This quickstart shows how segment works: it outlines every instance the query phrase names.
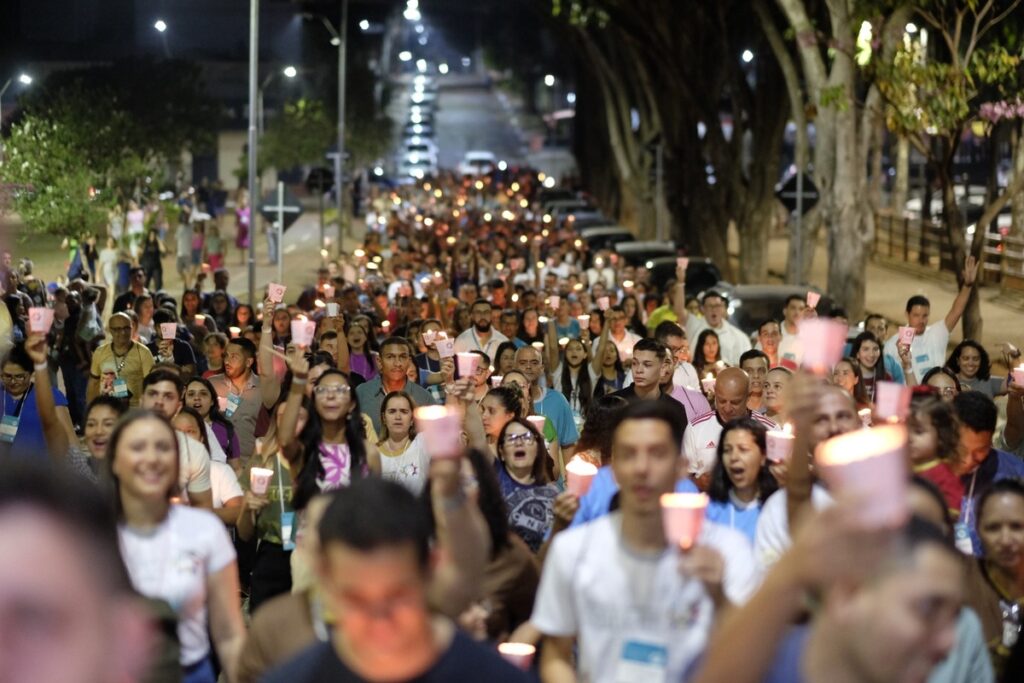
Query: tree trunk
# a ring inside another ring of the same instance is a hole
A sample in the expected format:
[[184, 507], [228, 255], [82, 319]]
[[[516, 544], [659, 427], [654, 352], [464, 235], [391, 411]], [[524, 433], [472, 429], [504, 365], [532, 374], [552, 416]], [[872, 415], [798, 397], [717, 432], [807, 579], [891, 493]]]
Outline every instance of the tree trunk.
[[[1013, 149], [1013, 167], [1011, 182], [1015, 181], [1019, 178], [1024, 177], [1024, 122], [1018, 122], [1012, 135]], [[1012, 207], [1012, 234], [1018, 237], [1024, 237], [1024, 188], [1014, 193], [1010, 200]]]
[[890, 209], [896, 218], [903, 217], [909, 192], [909, 170], [910, 144], [907, 136], [899, 135], [896, 142], [896, 172], [893, 192], [890, 196]]

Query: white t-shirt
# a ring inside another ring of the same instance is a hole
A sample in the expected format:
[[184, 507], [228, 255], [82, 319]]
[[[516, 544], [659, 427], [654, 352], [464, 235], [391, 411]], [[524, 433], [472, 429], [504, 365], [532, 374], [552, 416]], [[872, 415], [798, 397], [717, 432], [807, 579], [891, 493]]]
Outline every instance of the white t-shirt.
[[390, 456], [381, 451], [382, 478], [401, 484], [417, 496], [421, 493], [425, 484], [429, 470], [430, 458], [425, 449], [423, 435], [419, 434], [412, 441], [402, 455]]
[[[927, 327], [924, 333], [920, 335], [916, 335], [911, 345], [912, 368], [917, 382], [921, 382], [925, 374], [931, 369], [945, 364], [949, 335], [944, 319]], [[898, 333], [889, 338], [884, 345], [884, 353], [893, 359], [897, 365], [902, 367], [897, 347]]]
[[211, 490], [213, 499], [213, 508], [218, 509], [223, 508], [226, 501], [244, 496], [244, 492], [239, 484], [237, 475], [231, 467], [225, 463], [211, 460], [210, 467]]
[[[685, 431], [682, 446], [689, 473], [697, 475], [704, 474], [712, 470], [717, 459], [717, 450], [723, 426], [719, 420], [716, 413], [712, 411], [692, 420]], [[779, 426], [768, 418], [756, 412], [750, 412], [750, 418], [760, 423], [767, 429], [775, 429]]]
[[[544, 565], [531, 622], [545, 635], [578, 638], [578, 679], [592, 683], [617, 683], [621, 680], [650, 680], [681, 681], [688, 668], [706, 647], [714, 613], [713, 604], [699, 580], [682, 577], [678, 571], [678, 550], [671, 548], [653, 555], [640, 555], [626, 549], [621, 540], [621, 513], [612, 513], [584, 525], [564, 531], [555, 537]], [[625, 678], [625, 669], [646, 652], [649, 659], [661, 657], [663, 677], [657, 678], [642, 669], [632, 678]]]
[[201, 443], [181, 432], [176, 431], [179, 450], [179, 489], [183, 492], [201, 492], [211, 489], [210, 470], [211, 459], [207, 450]]
[[[569, 401], [574, 417], [577, 421], [577, 428], [582, 427], [582, 412], [580, 398], [577, 391], [577, 386], [579, 379], [579, 373], [585, 370], [588, 374], [590, 380], [591, 398], [593, 394], [593, 389], [598, 380], [598, 375], [594, 370], [591, 364], [585, 362], [578, 371], [576, 377], [571, 376], [572, 394], [566, 399]], [[560, 362], [556, 367], [552, 375], [553, 390], [560, 392], [562, 391], [562, 381], [563, 363]]]
[[673, 376], [673, 384], [688, 389], [700, 391], [701, 387], [700, 380], [695, 368], [691, 363], [683, 361], [677, 364]]
[[687, 338], [691, 340], [691, 344], [694, 349], [699, 335], [704, 329], [711, 329], [718, 335], [720, 348], [720, 356], [726, 363], [732, 366], [738, 366], [740, 356], [746, 351], [751, 349], [751, 342], [747, 335], [724, 319], [719, 329], [710, 327], [705, 318], [692, 315], [687, 316], [686, 327]]
[[[758, 519], [755, 537], [754, 550], [756, 561], [762, 570], [768, 570], [792, 544], [788, 524], [787, 499], [786, 489], [779, 489], [768, 498], [763, 505]], [[832, 497], [824, 487], [816, 484], [812, 488], [811, 502], [814, 509], [822, 509], [832, 504]]]
[[753, 548], [747, 537], [740, 531], [705, 519], [697, 543], [716, 549], [724, 559], [723, 589], [726, 596], [733, 604], [741, 605], [747, 602], [760, 585], [763, 577], [754, 558]]
[[633, 353], [633, 347], [643, 338], [626, 328], [622, 340], [618, 340], [609, 332], [608, 340], [614, 344], [618, 351], [619, 357], [622, 363], [627, 364], [631, 361]]
[[122, 524], [118, 528], [122, 554], [133, 585], [142, 595], [166, 601], [178, 616], [178, 635], [181, 647], [179, 660], [183, 666], [192, 665], [204, 658], [210, 649], [207, 629], [207, 579], [232, 564], [236, 557], [230, 538], [222, 522], [210, 512], [173, 504], [166, 519], [154, 530], [142, 534]]

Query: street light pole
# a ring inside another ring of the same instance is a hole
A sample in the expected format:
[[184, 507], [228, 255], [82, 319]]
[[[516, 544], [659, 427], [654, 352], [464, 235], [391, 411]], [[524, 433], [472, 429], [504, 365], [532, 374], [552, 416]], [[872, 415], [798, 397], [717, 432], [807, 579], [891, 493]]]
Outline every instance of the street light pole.
[[250, 0], [250, 39], [248, 137], [248, 184], [249, 206], [248, 293], [249, 304], [255, 307], [257, 303], [255, 297], [255, 237], [258, 213], [257, 206], [261, 199], [257, 194], [257, 182], [256, 184], [258, 147], [257, 132], [258, 67], [259, 57], [259, 0]]
[[[343, 209], [344, 203], [344, 188], [343, 184], [346, 94], [346, 60], [347, 44], [348, 0], [341, 0], [341, 21], [338, 33], [339, 40], [338, 51], [338, 109], [337, 132], [337, 156], [335, 162], [335, 175], [336, 201], [338, 217], [338, 229], [337, 240], [338, 254], [342, 253], [343, 235], [345, 225]], [[351, 236], [350, 225], [347, 231]]]
[[[2, 88], [0, 88], [0, 126], [2, 126], [3, 116], [3, 106], [2, 104], [3, 96], [15, 80], [13, 77], [7, 79]], [[32, 77], [22, 72], [17, 78], [18, 82], [24, 85], [28, 85], [32, 83]], [[3, 160], [4, 145], [2, 136], [0, 136], [0, 161]]]

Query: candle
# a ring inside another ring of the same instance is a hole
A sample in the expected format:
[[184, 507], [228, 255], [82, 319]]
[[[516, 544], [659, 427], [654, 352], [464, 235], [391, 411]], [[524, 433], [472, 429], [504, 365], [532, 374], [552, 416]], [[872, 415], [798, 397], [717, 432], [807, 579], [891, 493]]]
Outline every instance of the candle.
[[234, 326], [228, 327], [231, 338], [236, 338], [240, 335], [241, 331], [240, 327]]
[[537, 350], [541, 352], [543, 352], [544, 348], [544, 346], [543, 342], [538, 341], [532, 343], [531, 346]]
[[284, 295], [286, 290], [286, 286], [272, 282], [268, 284], [268, 299], [274, 303], [279, 303], [283, 302]]
[[311, 345], [315, 332], [316, 322], [311, 320], [306, 320], [303, 316], [291, 321], [291, 332], [292, 340], [297, 346], [308, 347]]
[[897, 422], [905, 420], [909, 413], [909, 408], [912, 395], [912, 389], [904, 384], [885, 381], [877, 381], [875, 389], [875, 413], [879, 419], [892, 422]]
[[909, 326], [900, 326], [898, 329], [898, 343], [903, 345], [910, 346], [913, 342], [915, 335], [914, 328]]
[[863, 426], [866, 427], [870, 427], [872, 423], [872, 410], [869, 408], [865, 408], [858, 411], [859, 416]]
[[788, 462], [791, 456], [795, 437], [793, 436], [791, 424], [786, 423], [781, 430], [769, 430], [766, 435], [766, 457], [770, 462], [779, 463]]
[[549, 305], [551, 309], [556, 310], [560, 307], [561, 297], [558, 295], [551, 295], [549, 298]]
[[28, 312], [29, 314], [29, 330], [34, 333], [41, 334], [47, 334], [50, 330], [52, 326], [54, 318], [54, 310], [47, 307], [30, 307]]
[[206, 316], [202, 314], [196, 314], [194, 317], [194, 322], [198, 325], [205, 325]]
[[590, 316], [585, 314], [577, 316], [577, 319], [582, 330], [583, 329], [589, 329]]
[[695, 543], [702, 527], [705, 511], [709, 501], [708, 496], [702, 493], [670, 493], [661, 495], [660, 500], [665, 537], [668, 542], [678, 546], [684, 550], [689, 550]]
[[271, 469], [255, 467], [250, 469], [250, 483], [251, 489], [254, 494], [261, 495], [265, 494], [268, 488], [270, 480], [274, 473]]
[[605, 312], [610, 306], [610, 302], [609, 297], [605, 296], [597, 298], [597, 303], [600, 310]]
[[545, 429], [546, 421], [546, 417], [538, 415], [531, 415], [527, 417], [527, 419], [541, 435], [543, 438]]
[[906, 453], [907, 431], [903, 425], [888, 425], [880, 427], [859, 430], [831, 438], [816, 449], [815, 462], [820, 475], [835, 495], [847, 495], [860, 499], [859, 511], [862, 521], [868, 524], [881, 526], [901, 524], [908, 515], [906, 488], [908, 473]]
[[176, 337], [177, 329], [177, 324], [173, 322], [160, 323], [161, 337], [165, 340], [172, 340]]
[[463, 449], [461, 438], [461, 417], [457, 411], [447, 406], [435, 405], [419, 407], [414, 411], [417, 431], [423, 435], [425, 448], [431, 458], [443, 459], [460, 457]]
[[1024, 364], [1023, 364], [1013, 369], [1012, 373], [1013, 377], [1013, 382], [1020, 386], [1024, 386]]
[[490, 382], [492, 387], [496, 387], [500, 386], [502, 381], [503, 377], [502, 375], [491, 375]]
[[481, 359], [479, 354], [468, 352], [456, 353], [458, 371], [461, 378], [472, 377], [475, 373]]
[[798, 332], [798, 337], [803, 356], [801, 361], [805, 367], [818, 374], [822, 374], [828, 371], [841, 359], [848, 330], [847, 326], [837, 321], [830, 319], [809, 319], [801, 322]]
[[530, 669], [536, 650], [534, 646], [529, 644], [523, 643], [508, 642], [499, 644], [498, 650], [501, 657], [521, 670], [526, 671]]
[[818, 293], [813, 291], [808, 291], [806, 297], [806, 303], [808, 307], [812, 308], [816, 308], [822, 296]]
[[566, 474], [566, 487], [569, 492], [581, 498], [588, 492], [594, 478], [598, 472], [598, 468], [591, 463], [575, 455], [565, 466]]
[[681, 269], [685, 271], [688, 268], [689, 258], [685, 257], [677, 257], [677, 268]]
[[715, 392], [716, 383], [716, 379], [711, 373], [707, 373], [705, 377], [701, 381], [701, 385], [703, 390], [705, 394], [709, 394]]

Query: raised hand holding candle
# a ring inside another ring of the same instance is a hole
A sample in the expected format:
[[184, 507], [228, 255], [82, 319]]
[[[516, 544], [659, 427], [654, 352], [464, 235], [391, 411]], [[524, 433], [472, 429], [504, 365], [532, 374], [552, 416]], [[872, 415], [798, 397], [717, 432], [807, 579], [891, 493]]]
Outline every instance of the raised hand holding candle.
[[688, 257], [677, 257], [677, 268], [685, 271], [688, 267], [689, 259]]
[[701, 530], [705, 512], [709, 501], [708, 496], [702, 493], [672, 493], [661, 495], [660, 500], [664, 532], [667, 541], [685, 550], [689, 550], [696, 542]]
[[419, 407], [414, 412], [417, 432], [423, 434], [425, 448], [429, 457], [439, 459], [456, 458], [460, 457], [463, 449], [461, 438], [461, 415], [455, 410], [447, 406], [436, 405]]
[[440, 334], [434, 343], [440, 358], [449, 358], [455, 356], [454, 345], [454, 340], [440, 338]]
[[908, 346], [912, 345], [915, 335], [914, 328], [909, 326], [900, 326], [898, 329], [898, 343], [904, 345]]
[[551, 295], [549, 298], [549, 305], [551, 309], [557, 311], [560, 305], [561, 299], [560, 295]]
[[492, 387], [496, 387], [500, 386], [503, 379], [503, 375], [492, 375], [490, 378], [490, 383]]
[[862, 521], [871, 525], [886, 526], [897, 525], [905, 521], [908, 515], [907, 485], [908, 469], [906, 453], [907, 431], [903, 425], [888, 425], [880, 427], [858, 430], [829, 439], [818, 447], [815, 457], [816, 468], [833, 493], [837, 495], [847, 494], [862, 501], [859, 508]]
[[171, 340], [175, 339], [177, 332], [177, 324], [173, 322], [160, 323], [161, 337], [164, 340]]
[[586, 495], [598, 471], [597, 467], [591, 463], [575, 455], [565, 466], [566, 476], [566, 490], [581, 498]]
[[323, 288], [324, 298], [329, 299], [333, 298], [335, 294], [335, 287], [329, 284], [325, 284]]
[[426, 330], [422, 332], [422, 336], [424, 345], [429, 346], [433, 344], [437, 335], [437, 330]]
[[328, 302], [326, 305], [326, 313], [327, 317], [335, 317], [339, 316], [340, 311], [340, 307], [338, 303], [334, 302]]
[[309, 348], [311, 345], [315, 332], [316, 322], [302, 318], [298, 318], [291, 321], [291, 331], [292, 341], [298, 346]]
[[822, 296], [818, 293], [813, 291], [808, 291], [806, 295], [806, 304], [808, 307], [813, 309], [816, 308]]
[[577, 316], [577, 319], [581, 328], [584, 329], [589, 329], [590, 315], [585, 314]]
[[702, 389], [705, 394], [710, 394], [715, 391], [716, 383], [716, 379], [711, 373], [707, 373], [707, 374], [701, 381]]
[[275, 283], [268, 283], [268, 299], [275, 303], [282, 303], [284, 298], [286, 287], [283, 285]]
[[506, 642], [498, 645], [498, 650], [501, 657], [519, 669], [525, 671], [529, 671], [536, 652], [535, 646], [526, 643]]
[[28, 312], [29, 314], [29, 328], [30, 332], [40, 334], [47, 334], [50, 330], [52, 326], [54, 318], [54, 309], [46, 307], [30, 307]]

